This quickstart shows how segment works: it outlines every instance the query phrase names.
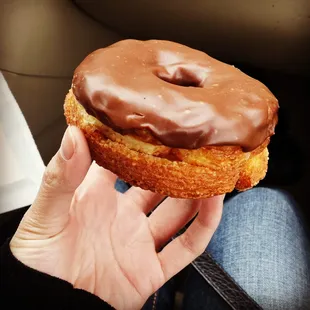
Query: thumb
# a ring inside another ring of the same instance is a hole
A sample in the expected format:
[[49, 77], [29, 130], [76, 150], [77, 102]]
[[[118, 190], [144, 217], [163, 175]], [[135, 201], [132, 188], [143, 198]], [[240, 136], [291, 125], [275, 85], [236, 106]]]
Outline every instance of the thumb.
[[44, 173], [40, 189], [34, 203], [29, 210], [42, 219], [49, 220], [60, 218], [64, 219], [68, 214], [72, 198], [76, 188], [80, 185], [87, 173], [92, 161], [86, 139], [80, 129], [73, 126], [69, 126], [66, 131], [62, 140], [61, 145], [59, 150], [49, 163]]

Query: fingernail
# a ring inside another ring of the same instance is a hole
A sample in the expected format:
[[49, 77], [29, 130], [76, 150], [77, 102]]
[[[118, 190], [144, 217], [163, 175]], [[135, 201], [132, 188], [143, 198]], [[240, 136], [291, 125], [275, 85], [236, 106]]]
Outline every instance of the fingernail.
[[74, 135], [73, 135], [71, 126], [69, 126], [66, 131], [62, 140], [60, 149], [60, 153], [63, 159], [67, 161], [71, 159], [74, 153], [75, 149], [75, 144]]

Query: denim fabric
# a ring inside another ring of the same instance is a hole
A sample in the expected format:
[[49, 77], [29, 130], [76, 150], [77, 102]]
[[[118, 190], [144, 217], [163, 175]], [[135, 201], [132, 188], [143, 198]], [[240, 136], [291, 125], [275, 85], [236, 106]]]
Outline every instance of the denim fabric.
[[[221, 223], [210, 243], [207, 250], [213, 257], [262, 308], [268, 310], [303, 310], [310, 309], [310, 261], [309, 236], [301, 219], [296, 205], [290, 196], [280, 191], [264, 188], [256, 188], [237, 195], [226, 202]], [[201, 292], [197, 286], [199, 275], [193, 272], [186, 281], [185, 292], [184, 308], [193, 310], [200, 309], [225, 309], [217, 306], [217, 302], [213, 292]]]
[[123, 193], [124, 193], [131, 187], [128, 184], [119, 179], [118, 178], [115, 184], [115, 189], [120, 192]]
[[[310, 309], [310, 252], [308, 236], [296, 205], [290, 196], [280, 191], [266, 188], [255, 188], [228, 199], [225, 203], [222, 220], [207, 249], [214, 258], [235, 280], [242, 288], [266, 310], [303, 310]], [[215, 310], [223, 310], [230, 309], [193, 268], [189, 267], [185, 272], [183, 309], [190, 310], [202, 309]], [[173, 279], [165, 285], [147, 302], [144, 309], [172, 309], [173, 305], [175, 284]], [[126, 187], [120, 182], [117, 188], [124, 192]]]

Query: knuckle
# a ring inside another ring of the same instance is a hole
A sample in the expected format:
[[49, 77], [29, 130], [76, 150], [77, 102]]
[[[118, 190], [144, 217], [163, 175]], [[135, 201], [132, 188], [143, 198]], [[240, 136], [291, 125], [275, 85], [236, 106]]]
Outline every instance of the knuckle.
[[188, 234], [185, 232], [184, 234], [180, 236], [180, 240], [182, 244], [183, 248], [184, 248], [194, 256], [198, 256], [204, 252], [205, 248], [200, 243], [196, 243], [194, 238], [193, 238]]
[[63, 181], [58, 172], [58, 171], [47, 169], [44, 173], [43, 175], [42, 184], [45, 189], [54, 189], [62, 185]]

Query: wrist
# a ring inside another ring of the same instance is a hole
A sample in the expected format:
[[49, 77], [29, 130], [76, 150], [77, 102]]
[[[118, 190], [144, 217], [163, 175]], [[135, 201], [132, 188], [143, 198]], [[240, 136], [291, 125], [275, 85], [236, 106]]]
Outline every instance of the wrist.
[[10, 240], [8, 240], [0, 247], [0, 260], [2, 269], [0, 275], [1, 279], [0, 284], [0, 290], [3, 294], [4, 300], [0, 300], [5, 303], [5, 298], [9, 299], [8, 301], [12, 307], [22, 304], [25, 309], [50, 309], [67, 309], [78, 308], [82, 305], [86, 306], [92, 309], [111, 309], [110, 306], [94, 295], [82, 290], [75, 290], [72, 285], [66, 281], [60, 279], [38, 271], [23, 264], [20, 260], [15, 257], [10, 249]]

